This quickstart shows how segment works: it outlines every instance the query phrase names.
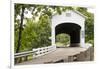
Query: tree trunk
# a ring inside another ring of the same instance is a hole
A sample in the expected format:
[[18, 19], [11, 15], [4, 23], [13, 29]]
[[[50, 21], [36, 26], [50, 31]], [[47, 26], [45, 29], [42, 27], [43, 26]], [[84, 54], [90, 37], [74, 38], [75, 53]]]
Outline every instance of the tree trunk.
[[17, 54], [20, 50], [21, 44], [21, 38], [23, 25], [24, 13], [25, 8], [22, 4], [22, 10], [21, 17], [21, 21], [19, 29], [18, 42], [18, 46], [17, 47], [16, 52]]
[[[25, 8], [22, 4], [22, 8], [21, 17], [21, 22], [19, 27], [19, 31], [18, 40], [18, 45], [16, 51], [17, 54], [20, 50], [21, 44], [21, 38], [23, 25], [24, 13]], [[15, 63], [18, 63], [22, 61], [22, 57], [20, 57], [18, 61], [18, 58], [15, 59]]]

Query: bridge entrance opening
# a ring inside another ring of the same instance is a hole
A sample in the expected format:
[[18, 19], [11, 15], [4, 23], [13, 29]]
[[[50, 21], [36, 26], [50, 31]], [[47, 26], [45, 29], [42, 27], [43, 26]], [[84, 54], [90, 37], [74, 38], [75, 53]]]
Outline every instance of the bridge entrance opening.
[[61, 34], [56, 35], [56, 40], [55, 41], [56, 47], [60, 48], [61, 46], [61, 48], [64, 47], [69, 47], [70, 45], [70, 35], [69, 35], [65, 33], [61, 33]]
[[81, 26], [77, 25], [79, 24], [71, 23], [60, 23], [62, 24], [58, 24], [55, 28], [55, 36], [57, 36], [59, 34], [64, 33], [69, 35], [70, 37], [70, 47], [76, 47], [80, 46], [80, 34]]

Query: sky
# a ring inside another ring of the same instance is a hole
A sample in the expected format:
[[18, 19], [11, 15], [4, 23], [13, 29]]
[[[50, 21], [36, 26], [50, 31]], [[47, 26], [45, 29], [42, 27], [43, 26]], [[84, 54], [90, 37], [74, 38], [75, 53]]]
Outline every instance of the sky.
[[95, 9], [93, 8], [88, 8], [88, 11], [92, 13], [95, 13]]

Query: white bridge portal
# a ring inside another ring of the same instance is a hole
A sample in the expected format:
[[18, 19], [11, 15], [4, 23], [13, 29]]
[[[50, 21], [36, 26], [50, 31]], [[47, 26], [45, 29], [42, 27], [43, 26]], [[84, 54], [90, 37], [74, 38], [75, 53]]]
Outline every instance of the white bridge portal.
[[67, 10], [66, 12], [62, 12], [61, 16], [60, 14], [57, 14], [53, 15], [51, 20], [52, 22], [52, 26], [51, 24], [52, 30], [52, 46], [56, 46], [55, 41], [55, 36], [58, 34], [65, 33], [70, 35], [70, 40], [71, 38], [70, 43], [71, 41], [70, 46], [73, 47], [79, 46], [84, 47], [85, 45], [85, 16], [79, 12], [74, 10]]

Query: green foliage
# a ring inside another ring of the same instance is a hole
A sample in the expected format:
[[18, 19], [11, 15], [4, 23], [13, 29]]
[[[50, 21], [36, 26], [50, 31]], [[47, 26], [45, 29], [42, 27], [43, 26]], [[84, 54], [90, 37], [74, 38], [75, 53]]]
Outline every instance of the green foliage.
[[67, 34], [62, 33], [62, 34], [57, 35], [56, 38], [56, 42], [59, 47], [59, 44], [62, 45], [60, 44], [64, 45], [62, 46], [70, 44], [70, 36]]
[[[42, 16], [40, 20], [37, 22], [35, 22], [31, 19], [27, 19], [27, 21], [24, 28], [23, 29], [21, 43], [20, 53], [22, 51], [32, 50], [33, 48], [44, 47], [42, 46], [47, 46], [51, 45], [51, 40], [50, 42], [49, 38], [51, 35], [51, 31], [49, 23], [48, 19], [49, 20], [48, 16]], [[16, 31], [15, 36], [15, 49], [16, 51], [18, 36], [18, 31]]]
[[79, 7], [76, 9], [87, 17], [85, 23], [85, 42], [87, 42], [88, 44], [88, 42], [93, 44], [94, 46], [94, 17], [93, 13], [88, 12], [87, 9], [88, 8]]

